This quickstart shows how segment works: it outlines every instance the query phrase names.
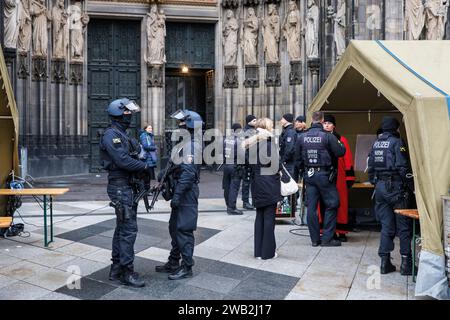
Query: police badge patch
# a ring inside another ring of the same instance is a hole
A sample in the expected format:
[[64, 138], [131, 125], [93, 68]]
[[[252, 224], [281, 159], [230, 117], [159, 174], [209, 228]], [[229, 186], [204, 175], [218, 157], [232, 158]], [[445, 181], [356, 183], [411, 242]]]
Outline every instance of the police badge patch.
[[292, 140], [292, 137], [287, 137], [287, 141], [289, 144]]
[[114, 144], [118, 144], [121, 143], [121, 139], [119, 138], [113, 138], [113, 140], [112, 140]]

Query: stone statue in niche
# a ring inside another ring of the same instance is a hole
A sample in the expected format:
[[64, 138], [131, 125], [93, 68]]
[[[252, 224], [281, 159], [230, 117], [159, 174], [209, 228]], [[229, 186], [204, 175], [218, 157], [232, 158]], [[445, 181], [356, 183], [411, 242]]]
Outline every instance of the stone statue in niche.
[[64, 59], [66, 55], [67, 22], [68, 15], [64, 7], [64, 0], [58, 0], [52, 9], [53, 40], [53, 58], [60, 59]]
[[339, 60], [342, 55], [345, 51], [346, 47], [346, 39], [345, 35], [346, 25], [346, 5], [344, 0], [338, 0], [337, 5], [337, 11], [334, 17], [334, 39], [336, 50], [336, 59]]
[[419, 40], [421, 34], [423, 30], [425, 22], [425, 13], [423, 4], [421, 0], [405, 0], [405, 33], [406, 31], [405, 38], [407, 40]]
[[166, 17], [162, 9], [158, 12], [157, 4], [152, 4], [150, 11], [147, 15], [147, 55], [146, 60], [147, 64], [162, 64], [166, 62], [165, 51], [165, 46], [166, 28], [165, 23]]
[[301, 57], [301, 50], [300, 52], [301, 44], [300, 40], [301, 34], [301, 23], [300, 12], [297, 5], [294, 1], [290, 1], [289, 6], [289, 10], [287, 14], [283, 28], [283, 36], [287, 42], [287, 50], [289, 57], [290, 61], [300, 61]]
[[32, 20], [30, 12], [30, 0], [20, 0], [19, 7], [18, 17], [19, 23], [19, 30], [17, 48], [19, 52], [26, 53], [29, 51], [31, 42], [31, 36], [32, 32], [31, 25]]
[[318, 52], [319, 46], [318, 42], [319, 22], [319, 9], [317, 5], [314, 0], [308, 0], [307, 5], [306, 30], [305, 38], [306, 46], [306, 54], [308, 58], [318, 58]]
[[223, 33], [224, 60], [224, 65], [229, 66], [236, 65], [237, 60], [238, 38], [238, 23], [236, 18], [235, 18], [233, 10], [227, 8], [226, 13], [226, 19], [224, 24]]
[[439, 0], [427, 0], [425, 3], [425, 13], [426, 35], [426, 40], [440, 40], [444, 39], [445, 31], [445, 27], [447, 20], [447, 12], [449, 5], [449, 1]]
[[48, 22], [51, 18], [50, 13], [47, 9], [45, 4], [45, 0], [31, 0], [31, 7], [30, 12], [32, 17], [34, 17], [33, 24], [33, 31], [32, 35], [33, 45], [33, 55], [43, 57], [47, 57], [48, 47], [48, 30], [50, 26]]
[[84, 50], [84, 36], [86, 29], [86, 27], [89, 21], [89, 16], [83, 11], [82, 6], [80, 2], [76, 2], [74, 5], [70, 5], [67, 12], [69, 16], [70, 43], [70, 49], [71, 61], [76, 62], [83, 62]]
[[255, 11], [253, 7], [249, 7], [247, 11], [247, 17], [243, 23], [243, 39], [242, 43], [244, 54], [244, 65], [258, 65], [257, 53], [258, 35], [259, 23]]
[[4, 1], [4, 44], [6, 48], [17, 48], [17, 42], [19, 30], [19, 22], [18, 18], [19, 4], [19, 0], [1, 0]]
[[278, 44], [280, 39], [280, 18], [277, 12], [276, 4], [268, 4], [268, 14], [263, 24], [264, 52], [265, 50], [266, 63], [270, 64], [274, 64], [279, 62], [278, 48]]

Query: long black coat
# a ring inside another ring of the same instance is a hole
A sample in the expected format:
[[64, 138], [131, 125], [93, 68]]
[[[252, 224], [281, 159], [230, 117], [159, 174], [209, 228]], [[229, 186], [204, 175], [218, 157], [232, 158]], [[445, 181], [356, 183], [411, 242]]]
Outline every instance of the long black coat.
[[[255, 161], [252, 161], [251, 165], [252, 171], [252, 179], [251, 188], [253, 204], [256, 208], [261, 208], [269, 205], [273, 205], [282, 200], [280, 183], [279, 166], [279, 160], [278, 151], [274, 143], [274, 138], [271, 133], [262, 129], [258, 129], [258, 134], [249, 138], [245, 141], [247, 149], [248, 147], [251, 153], [257, 155]], [[264, 169], [268, 170], [270, 168], [275, 168], [275, 174], [264, 174]], [[265, 153], [272, 161], [266, 164], [264, 157]], [[267, 151], [261, 149], [265, 147]]]

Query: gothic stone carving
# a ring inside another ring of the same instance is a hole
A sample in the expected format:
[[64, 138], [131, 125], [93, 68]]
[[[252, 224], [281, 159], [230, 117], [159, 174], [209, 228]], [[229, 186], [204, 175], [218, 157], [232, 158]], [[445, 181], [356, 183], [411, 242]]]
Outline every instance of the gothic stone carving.
[[226, 20], [224, 24], [223, 31], [223, 37], [224, 59], [224, 64], [227, 66], [232, 66], [236, 65], [238, 45], [238, 34], [237, 36], [239, 26], [236, 18], [235, 18], [233, 10], [227, 8], [226, 13]]
[[1, 0], [4, 1], [4, 12], [2, 13], [4, 16], [4, 46], [7, 48], [16, 48], [17, 44], [18, 35], [19, 29], [18, 12], [19, 6], [19, 0]]
[[405, 37], [406, 40], [419, 40], [423, 30], [425, 22], [425, 13], [423, 4], [421, 0], [406, 0], [405, 3], [405, 32], [406, 30]]
[[314, 0], [308, 0], [307, 6], [306, 31], [305, 37], [306, 47], [306, 54], [308, 58], [314, 58], [318, 57], [318, 46], [319, 24], [319, 8]]
[[29, 68], [28, 57], [27, 52], [19, 52], [18, 57], [18, 78], [21, 79], [26, 79], [29, 75]]
[[47, 21], [51, 19], [50, 12], [48, 11], [44, 0], [36, 0], [31, 2], [31, 6], [30, 13], [33, 18], [33, 31], [32, 35], [33, 45], [33, 55], [41, 57], [46, 57], [48, 48], [48, 31], [49, 25]]
[[264, 20], [263, 25], [264, 50], [267, 64], [275, 64], [279, 62], [278, 47], [279, 42], [280, 38], [280, 18], [278, 14], [276, 4], [268, 4], [268, 13]]
[[257, 65], [246, 65], [245, 68], [245, 75], [244, 86], [248, 88], [250, 87], [254, 87], [255, 88], [259, 87], [259, 66]]
[[69, 78], [70, 80], [70, 84], [74, 85], [78, 85], [82, 84], [83, 80], [83, 63], [81, 62], [71, 62], [70, 65], [70, 74]]
[[271, 87], [281, 86], [281, 67], [279, 63], [270, 63], [266, 65], [266, 78], [265, 80], [266, 86]]
[[66, 80], [65, 59], [58, 59], [54, 58], [56, 59], [52, 59], [52, 82], [59, 83], [64, 83]]
[[246, 6], [255, 6], [259, 5], [261, 1], [259, 0], [243, 0], [243, 5]]
[[239, 0], [222, 0], [222, 7], [227, 9], [229, 8], [233, 9], [238, 7], [239, 5]]
[[163, 85], [163, 65], [159, 64], [157, 65], [147, 65], [147, 86], [150, 87], [162, 87]]
[[29, 0], [20, 0], [19, 7], [19, 30], [17, 46], [19, 52], [23, 52], [27, 53], [30, 49], [32, 29], [31, 24], [32, 19], [30, 12], [30, 4]]
[[81, 62], [85, 59], [83, 57], [84, 49], [84, 35], [86, 31], [86, 27], [89, 21], [89, 16], [83, 11], [82, 6], [80, 2], [77, 2], [73, 5], [69, 6], [68, 10], [69, 20], [70, 37], [71, 41], [70, 45], [71, 61]]
[[32, 80], [35, 81], [46, 81], [47, 77], [47, 64], [46, 57], [38, 56], [34, 56], [32, 59], [33, 64], [32, 75]]
[[289, 76], [290, 85], [297, 85], [302, 84], [302, 62], [300, 61], [292, 61], [290, 62], [291, 70]]
[[158, 11], [157, 5], [153, 4], [151, 7], [150, 13], [147, 13], [147, 51], [146, 60], [147, 64], [162, 64], [166, 62], [165, 51], [165, 46], [166, 28], [165, 23], [166, 17], [163, 10]]
[[223, 87], [226, 88], [238, 88], [238, 79], [237, 70], [238, 70], [237, 66], [224, 66], [224, 76]]

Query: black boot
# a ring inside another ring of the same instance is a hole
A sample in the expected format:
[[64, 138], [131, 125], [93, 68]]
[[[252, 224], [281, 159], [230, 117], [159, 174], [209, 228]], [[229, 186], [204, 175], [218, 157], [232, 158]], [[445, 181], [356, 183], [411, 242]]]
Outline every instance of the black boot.
[[138, 288], [143, 287], [145, 286], [145, 282], [141, 279], [140, 280], [139, 274], [133, 271], [133, 269], [129, 268], [125, 268], [122, 275], [121, 280], [121, 284], [129, 286]]
[[111, 266], [110, 272], [109, 275], [109, 280], [112, 281], [120, 281], [120, 279], [122, 275], [122, 269], [119, 263], [113, 263]]
[[[410, 276], [412, 275], [412, 257], [410, 256], [402, 256], [402, 260], [400, 270], [401, 275], [405, 275]], [[415, 272], [416, 274], [416, 269]]]
[[243, 208], [247, 210], [255, 210], [255, 207], [251, 204], [248, 202], [244, 202], [243, 204]]
[[396, 270], [396, 268], [391, 262], [391, 260], [390, 255], [386, 255], [381, 257], [381, 262], [380, 273], [382, 274], [386, 274], [397, 271]]
[[192, 267], [182, 266], [180, 266], [177, 271], [174, 272], [167, 277], [171, 280], [177, 280], [185, 278], [192, 277], [193, 276]]
[[179, 263], [171, 263], [169, 260], [166, 264], [157, 266], [156, 265], [155, 270], [156, 272], [167, 273], [172, 273], [178, 270], [179, 266]]
[[236, 208], [233, 209], [233, 208], [228, 207], [227, 209], [227, 213], [230, 215], [242, 215], [243, 213], [244, 212]]

